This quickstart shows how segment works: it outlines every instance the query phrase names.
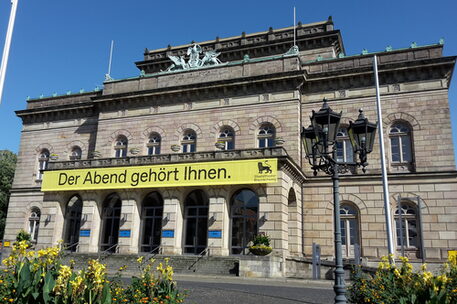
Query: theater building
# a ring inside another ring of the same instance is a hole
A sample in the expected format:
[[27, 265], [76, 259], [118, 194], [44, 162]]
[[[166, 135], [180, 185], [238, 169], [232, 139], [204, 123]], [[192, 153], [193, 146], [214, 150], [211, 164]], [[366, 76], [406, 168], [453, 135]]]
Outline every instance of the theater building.
[[[293, 28], [272, 29], [262, 32], [154, 50], [145, 50], [143, 60], [135, 63], [139, 70], [138, 75], [128, 79], [113, 79], [107, 75], [103, 89], [27, 100], [27, 108], [16, 112], [23, 124], [17, 167], [8, 210], [5, 239], [13, 240], [20, 229], [29, 230], [37, 247], [54, 245], [62, 238], [70, 250], [84, 253], [109, 252], [124, 254], [137, 254], [157, 251], [167, 255], [196, 255], [209, 253], [213, 256], [246, 255], [248, 244], [256, 234], [265, 233], [272, 238], [273, 255], [285, 259], [310, 257], [313, 243], [321, 244], [322, 257], [333, 257], [332, 178], [323, 174], [313, 175], [303, 149], [300, 136], [301, 127], [308, 127], [311, 110], [319, 110], [325, 97], [332, 109], [344, 114], [338, 134], [337, 157], [339, 161], [353, 161], [354, 155], [347, 133], [348, 121], [356, 119], [360, 108], [371, 121], [376, 121], [374, 80], [372, 68], [373, 54], [378, 55], [384, 132], [396, 250], [414, 259], [445, 260], [449, 250], [457, 250], [457, 178], [449, 114], [448, 91], [456, 57], [443, 56], [443, 42], [425, 46], [412, 45], [398, 50], [388, 47], [381, 52], [346, 55], [341, 34], [330, 19], [322, 22], [297, 25], [297, 46], [293, 48]], [[341, 221], [344, 257], [352, 258], [356, 247], [367, 261], [375, 261], [387, 253], [387, 247], [378, 138], [374, 150], [368, 157], [367, 173], [355, 169], [341, 177]]]

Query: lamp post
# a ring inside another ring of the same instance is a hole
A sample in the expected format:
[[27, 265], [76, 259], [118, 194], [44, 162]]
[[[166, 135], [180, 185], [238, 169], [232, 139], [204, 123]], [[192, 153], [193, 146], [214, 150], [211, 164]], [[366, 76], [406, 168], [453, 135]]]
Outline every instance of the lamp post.
[[359, 116], [355, 122], [351, 121], [348, 130], [350, 140], [354, 153], [358, 155], [358, 162], [354, 156], [354, 162], [341, 162], [337, 160], [336, 137], [339, 128], [342, 112], [338, 113], [331, 110], [324, 97], [324, 103], [321, 109], [317, 113], [313, 110], [311, 118], [311, 125], [307, 128], [302, 127], [301, 137], [303, 142], [306, 155], [316, 176], [318, 171], [322, 171], [332, 176], [333, 186], [334, 214], [334, 232], [335, 254], [335, 281], [334, 285], [335, 297], [335, 303], [347, 303], [342, 256], [342, 248], [340, 218], [339, 187], [339, 174], [344, 173], [353, 168], [361, 166], [364, 173], [367, 165], [367, 155], [372, 151], [377, 124], [371, 123], [365, 118], [362, 110], [359, 110]]

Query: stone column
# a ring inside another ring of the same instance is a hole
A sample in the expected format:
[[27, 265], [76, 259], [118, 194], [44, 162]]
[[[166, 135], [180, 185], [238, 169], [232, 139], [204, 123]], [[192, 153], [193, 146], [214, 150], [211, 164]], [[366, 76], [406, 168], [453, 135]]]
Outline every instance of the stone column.
[[182, 254], [182, 244], [183, 222], [183, 214], [181, 204], [178, 198], [180, 193], [176, 190], [169, 190], [164, 192], [164, 203], [163, 216], [162, 233], [161, 242], [162, 250], [163, 254], [170, 255], [178, 255]]
[[38, 247], [47, 247], [51, 246], [56, 245], [58, 240], [61, 238], [62, 232], [63, 221], [62, 216], [60, 209], [60, 203], [56, 195], [45, 195], [41, 212], [38, 235], [37, 244]]
[[[99, 251], [99, 242], [101, 230], [101, 203], [101, 197], [97, 196], [95, 192], [87, 192], [80, 195], [83, 201], [82, 215], [79, 242], [79, 252], [86, 253]], [[100, 201], [100, 206], [98, 206], [98, 201]]]
[[121, 215], [119, 231], [118, 246], [118, 252], [125, 254], [133, 254], [138, 253], [138, 249], [139, 228], [140, 222], [137, 201], [136, 197], [135, 192], [128, 191], [120, 192], [122, 202]]
[[226, 193], [221, 189], [209, 189], [208, 191], [210, 196], [209, 199], [208, 230], [208, 246], [210, 251], [210, 255], [219, 256], [224, 256], [229, 255], [229, 251], [228, 247], [229, 241], [229, 219], [227, 210]]
[[271, 239], [271, 245], [275, 254], [284, 255], [287, 251], [288, 228], [287, 227], [288, 218], [287, 213], [287, 190], [282, 185], [282, 181], [281, 177], [283, 177], [284, 173], [280, 171], [278, 172], [279, 178], [277, 183], [267, 184], [266, 189], [266, 196], [260, 195], [259, 193], [259, 232], [265, 232]]

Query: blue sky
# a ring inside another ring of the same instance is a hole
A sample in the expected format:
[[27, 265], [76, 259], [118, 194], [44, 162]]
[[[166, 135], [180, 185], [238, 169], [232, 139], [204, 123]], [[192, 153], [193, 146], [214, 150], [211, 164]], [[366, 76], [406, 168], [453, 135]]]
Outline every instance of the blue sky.
[[[297, 6], [297, 20], [307, 23], [325, 20], [332, 14], [336, 28], [341, 30], [347, 55], [359, 54], [364, 47], [371, 52], [383, 50], [389, 44], [395, 49], [407, 47], [414, 41], [421, 45], [437, 43], [441, 37], [445, 39], [444, 56], [457, 55], [457, 0], [358, 1], [294, 1], [290, 0], [274, 1], [218, 1], [88, 0], [69, 1], [55, 0], [20, 0], [5, 85], [3, 100], [0, 106], [0, 123], [2, 134], [0, 149], [9, 149], [17, 153], [20, 139], [21, 121], [13, 112], [25, 108], [27, 96], [38, 97], [42, 94], [49, 96], [55, 92], [62, 94], [70, 90], [76, 92], [83, 88], [87, 91], [101, 85], [107, 71], [110, 41], [115, 41], [112, 71], [112, 78], [121, 78], [139, 75], [134, 62], [142, 59], [144, 48], [152, 49], [175, 45], [224, 37], [267, 30], [270, 26], [276, 28], [291, 26], [293, 22], [293, 6]], [[0, 50], [3, 46], [10, 10], [10, 0], [0, 0]], [[454, 75], [450, 91], [451, 116], [455, 144], [457, 131], [457, 83]]]

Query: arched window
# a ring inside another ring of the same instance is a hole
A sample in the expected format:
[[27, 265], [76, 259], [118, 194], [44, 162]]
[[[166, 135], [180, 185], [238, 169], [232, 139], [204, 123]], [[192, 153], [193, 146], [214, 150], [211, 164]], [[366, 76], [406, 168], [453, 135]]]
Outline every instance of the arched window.
[[148, 140], [147, 147], [148, 155], [155, 155], [160, 154], [161, 146], [161, 138], [159, 134], [157, 133], [151, 133]]
[[208, 223], [209, 199], [203, 190], [193, 190], [186, 198], [184, 202], [184, 216], [185, 220], [184, 243], [184, 253], [195, 254], [199, 254], [207, 247], [208, 237]]
[[247, 254], [247, 244], [253, 240], [254, 236], [258, 234], [258, 217], [259, 199], [256, 193], [248, 189], [242, 189], [234, 194], [231, 200], [231, 254]]
[[391, 128], [389, 133], [391, 149], [391, 157], [393, 163], [408, 163], [412, 162], [412, 157], [411, 134], [411, 128], [404, 123], [400, 122], [393, 124]]
[[142, 229], [141, 248], [141, 252], [151, 252], [157, 249], [161, 242], [162, 223], [163, 213], [163, 200], [161, 196], [158, 192], [153, 192], [148, 194], [143, 201], [142, 212]]
[[78, 146], [73, 146], [70, 155], [70, 160], [80, 160], [82, 155], [82, 151], [80, 147]]
[[354, 246], [360, 246], [359, 227], [359, 213], [356, 207], [351, 204], [343, 203], [340, 208], [341, 240], [342, 238], [343, 254], [346, 257], [354, 257]]
[[340, 128], [337, 133], [336, 143], [337, 155], [337, 161], [342, 162], [353, 162], [354, 160], [354, 154], [352, 145], [348, 135], [347, 128]]
[[417, 212], [417, 207], [411, 203], [402, 201], [400, 210], [397, 209], [395, 212], [396, 232], [397, 238], [397, 244], [399, 247], [403, 246], [403, 248], [410, 249], [418, 249], [420, 245]]
[[41, 180], [43, 175], [42, 170], [45, 170], [47, 167], [49, 160], [50, 154], [48, 150], [47, 149], [43, 149], [40, 153], [38, 157], [38, 163], [37, 180]]
[[182, 152], [186, 153], [187, 152], [196, 152], [196, 141], [197, 137], [195, 131], [191, 130], [192, 129], [188, 129], [184, 132], [181, 143], [182, 147]]
[[113, 194], [107, 196], [103, 204], [102, 215], [102, 220], [103, 226], [101, 242], [101, 251], [116, 252], [117, 248], [118, 241], [120, 222], [122, 202], [120, 198], [117, 194], [113, 193]]
[[260, 126], [258, 133], [258, 147], [261, 148], [270, 147], [274, 147], [275, 145], [275, 128], [272, 124], [268, 123], [265, 123]]
[[126, 137], [121, 135], [117, 139], [114, 146], [115, 153], [115, 157], [118, 158], [122, 158], [127, 156], [127, 153], [128, 141]]
[[224, 126], [220, 131], [217, 141], [225, 146], [222, 150], [231, 150], [235, 148], [235, 134], [232, 128], [227, 126]]
[[37, 242], [39, 229], [41, 213], [40, 209], [34, 206], [31, 210], [29, 220], [29, 233], [31, 236], [31, 240], [35, 242]]
[[67, 204], [65, 212], [65, 230], [64, 243], [68, 250], [74, 252], [77, 250], [77, 245], [79, 241], [79, 234], [81, 225], [82, 211], [83, 205], [82, 200], [79, 196], [75, 195], [75, 196], [71, 197]]

